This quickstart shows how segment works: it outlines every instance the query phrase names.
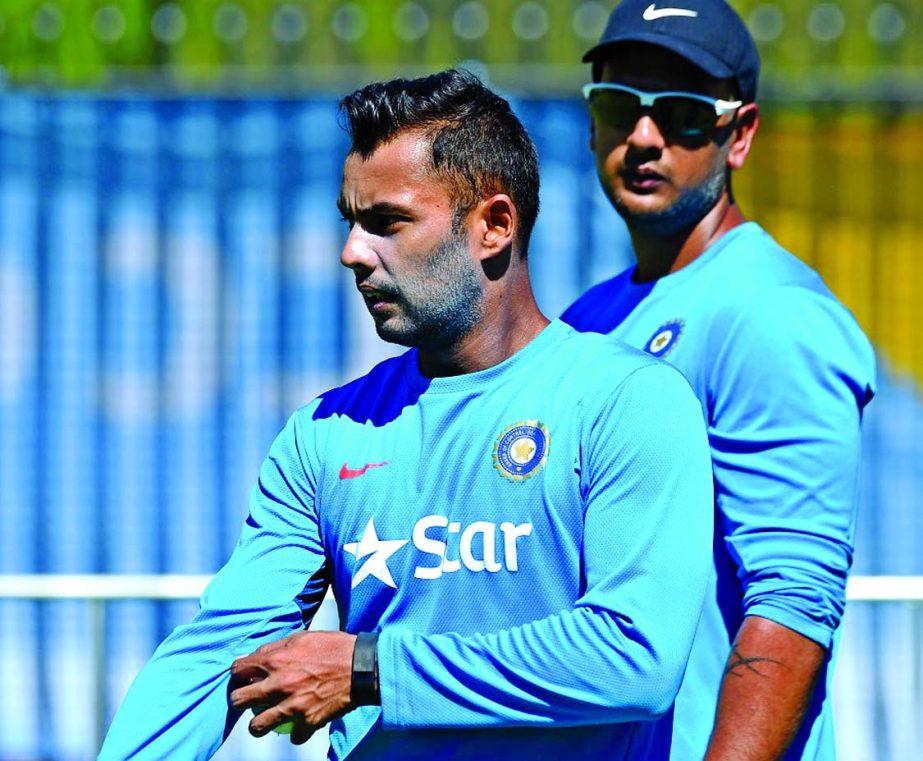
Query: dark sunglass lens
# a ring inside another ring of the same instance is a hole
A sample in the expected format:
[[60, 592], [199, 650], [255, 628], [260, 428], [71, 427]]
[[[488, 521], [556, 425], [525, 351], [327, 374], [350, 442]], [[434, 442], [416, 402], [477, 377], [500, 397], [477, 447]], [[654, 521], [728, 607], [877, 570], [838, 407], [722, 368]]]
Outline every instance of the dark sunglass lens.
[[612, 90], [600, 90], [593, 93], [590, 98], [590, 107], [593, 117], [604, 124], [621, 129], [631, 129], [637, 122], [640, 116], [640, 107], [638, 97], [630, 93]]
[[716, 123], [716, 115], [713, 107], [706, 103], [692, 98], [680, 97], [665, 97], [657, 100], [654, 105], [654, 118], [658, 125], [672, 136], [677, 137], [693, 137], [700, 136], [714, 130]]

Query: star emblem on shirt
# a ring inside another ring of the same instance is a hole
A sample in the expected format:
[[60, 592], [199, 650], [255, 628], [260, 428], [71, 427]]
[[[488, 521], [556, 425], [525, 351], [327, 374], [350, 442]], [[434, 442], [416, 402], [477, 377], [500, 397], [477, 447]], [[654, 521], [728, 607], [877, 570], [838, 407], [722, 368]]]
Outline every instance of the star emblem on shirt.
[[685, 326], [685, 320], [677, 318], [669, 320], [660, 326], [649, 340], [644, 346], [644, 350], [656, 357], [665, 357], [674, 349], [682, 334]]
[[653, 341], [652, 346], [653, 350], [658, 351], [662, 349], [663, 347], [672, 336], [671, 334], [666, 333], [662, 333]]
[[529, 460], [535, 450], [535, 446], [530, 441], [526, 440], [514, 445], [513, 448], [515, 459], [520, 462], [525, 462]]
[[397, 587], [386, 561], [409, 541], [407, 540], [383, 540], [379, 539], [374, 523], [374, 515], [369, 520], [362, 536], [358, 542], [350, 542], [343, 546], [344, 551], [348, 552], [360, 560], [367, 558], [357, 569], [352, 580], [351, 588], [354, 588], [367, 577], [373, 576], [385, 584], [393, 588]]

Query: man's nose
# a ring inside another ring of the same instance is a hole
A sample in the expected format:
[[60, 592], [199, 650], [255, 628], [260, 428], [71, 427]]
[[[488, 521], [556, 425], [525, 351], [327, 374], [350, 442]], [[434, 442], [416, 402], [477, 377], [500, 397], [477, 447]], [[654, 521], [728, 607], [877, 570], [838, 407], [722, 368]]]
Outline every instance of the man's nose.
[[365, 231], [356, 223], [350, 231], [341, 253], [340, 261], [342, 265], [355, 271], [362, 270], [374, 270], [377, 263], [377, 257]]
[[648, 149], [657, 149], [661, 150], [665, 147], [666, 142], [660, 128], [648, 112], [644, 112], [640, 116], [626, 139], [630, 147], [640, 150]]

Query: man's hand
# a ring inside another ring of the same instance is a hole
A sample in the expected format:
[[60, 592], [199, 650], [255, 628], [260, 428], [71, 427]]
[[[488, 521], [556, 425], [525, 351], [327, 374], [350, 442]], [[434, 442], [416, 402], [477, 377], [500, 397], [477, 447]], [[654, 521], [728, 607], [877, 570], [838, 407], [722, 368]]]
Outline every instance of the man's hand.
[[810, 701], [818, 674], [828, 652], [821, 645], [781, 625], [757, 616], [750, 616], [745, 618], [732, 647], [720, 690], [715, 728], [709, 744], [706, 761], [768, 761], [781, 758], [796, 735]]
[[237, 709], [269, 707], [250, 721], [249, 732], [259, 738], [276, 726], [289, 721], [294, 722], [290, 742], [297, 744], [305, 743], [317, 729], [351, 709], [352, 660], [356, 637], [342, 632], [300, 632], [261, 647], [252, 654], [236, 659], [231, 667], [232, 684], [231, 705]]

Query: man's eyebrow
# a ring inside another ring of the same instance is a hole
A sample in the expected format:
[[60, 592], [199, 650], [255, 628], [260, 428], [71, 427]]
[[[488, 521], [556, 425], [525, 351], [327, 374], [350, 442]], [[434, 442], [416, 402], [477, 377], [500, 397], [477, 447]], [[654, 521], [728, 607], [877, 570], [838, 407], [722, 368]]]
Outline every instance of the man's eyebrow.
[[370, 214], [375, 215], [392, 215], [405, 216], [411, 214], [411, 209], [402, 205], [385, 201], [375, 203], [367, 207], [359, 207], [352, 212], [343, 199], [339, 199], [337, 205], [341, 212], [345, 216], [349, 213], [353, 213], [357, 216]]

